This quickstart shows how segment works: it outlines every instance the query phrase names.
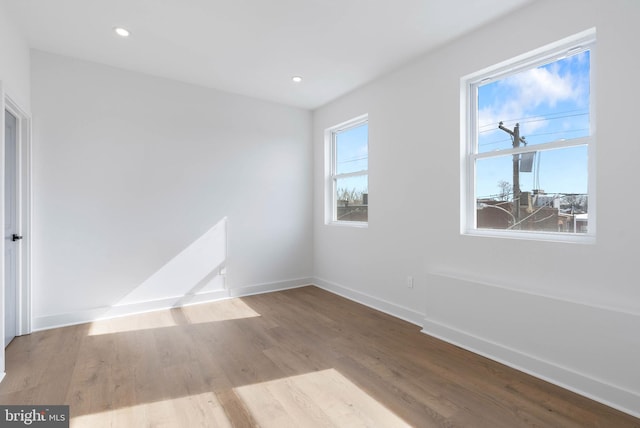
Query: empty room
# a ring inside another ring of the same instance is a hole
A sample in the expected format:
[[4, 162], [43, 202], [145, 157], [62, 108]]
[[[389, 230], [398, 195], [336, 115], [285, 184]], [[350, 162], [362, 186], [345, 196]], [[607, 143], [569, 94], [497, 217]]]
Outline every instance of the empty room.
[[637, 270], [640, 229], [635, 226], [640, 142], [634, 127], [640, 115], [639, 1], [635, 0], [94, 0], [0, 0], [0, 100], [2, 107], [0, 210], [5, 226], [1, 279], [0, 426], [142, 427], [316, 427], [640, 427], [640, 285]]

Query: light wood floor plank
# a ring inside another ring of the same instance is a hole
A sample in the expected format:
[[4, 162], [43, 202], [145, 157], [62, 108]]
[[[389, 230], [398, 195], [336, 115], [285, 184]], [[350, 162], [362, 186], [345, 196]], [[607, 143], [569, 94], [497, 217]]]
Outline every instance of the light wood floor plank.
[[39, 332], [14, 339], [6, 351], [6, 377], [0, 385], [0, 404], [70, 404], [71, 427], [302, 427], [357, 426], [396, 427], [405, 425], [419, 427], [640, 427], [638, 419], [421, 333], [418, 327], [311, 286], [296, 289], [162, 311]]

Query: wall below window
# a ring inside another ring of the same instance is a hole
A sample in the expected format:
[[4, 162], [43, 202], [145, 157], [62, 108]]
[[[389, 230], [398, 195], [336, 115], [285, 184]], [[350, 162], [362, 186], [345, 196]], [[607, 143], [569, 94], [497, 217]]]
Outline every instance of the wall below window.
[[96, 318], [186, 304], [233, 295], [308, 284], [312, 272], [311, 179], [312, 150], [310, 140], [311, 114], [307, 111], [36, 51], [32, 52], [33, 119], [33, 307], [34, 329], [85, 321]]
[[[483, 352], [505, 362], [540, 375], [639, 416], [640, 388], [637, 365], [626, 357], [598, 362], [591, 355], [640, 354], [640, 343], [637, 339], [640, 293], [637, 278], [637, 249], [640, 233], [627, 218], [640, 211], [640, 200], [634, 196], [640, 147], [631, 136], [638, 114], [640, 56], [631, 55], [640, 36], [640, 3], [622, 0], [541, 0], [476, 31], [314, 112], [315, 193], [314, 224], [314, 275], [320, 285], [422, 325], [430, 320], [454, 329], [438, 329], [439, 336], [472, 349], [479, 349], [477, 338], [485, 339]], [[460, 235], [460, 157], [461, 77], [593, 27], [597, 28], [597, 53], [593, 65], [596, 92], [596, 125], [597, 236], [595, 244], [573, 244]], [[369, 223], [366, 229], [334, 227], [323, 224], [323, 130], [365, 113], [369, 113]], [[491, 308], [491, 316], [500, 319], [502, 331], [496, 331], [489, 320], [472, 324], [460, 318], [459, 308], [469, 308], [482, 321], [483, 308]], [[539, 356], [550, 365], [543, 374], [539, 365], [498, 353], [497, 349], [513, 349], [517, 355]], [[538, 309], [541, 320], [513, 320], [515, 304]], [[469, 282], [441, 281], [436, 272], [448, 272]], [[542, 322], [548, 310], [554, 312], [555, 329]], [[414, 288], [408, 287], [407, 276], [414, 277]], [[488, 293], [498, 286], [511, 291]], [[500, 348], [490, 348], [491, 340], [499, 341]], [[573, 380], [562, 373], [580, 373]], [[582, 334], [575, 334], [577, 326], [585, 326]], [[534, 337], [539, 343], [527, 342]]]

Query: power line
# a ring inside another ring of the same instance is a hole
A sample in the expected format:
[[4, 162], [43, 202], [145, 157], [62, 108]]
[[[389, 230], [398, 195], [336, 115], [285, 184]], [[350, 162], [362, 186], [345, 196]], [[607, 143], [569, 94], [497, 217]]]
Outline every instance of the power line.
[[[577, 132], [589, 131], [591, 128], [580, 128], [578, 129], [572, 129], [555, 131], [543, 133], [528, 134], [527, 137], [529, 139], [533, 137], [549, 135], [562, 134]], [[479, 144], [479, 147], [485, 147], [507, 142], [512, 142], [512, 139], [502, 139], [498, 140], [492, 141]], [[527, 140], [529, 144], [531, 144], [531, 140]]]
[[[548, 117], [549, 120], [585, 115], [589, 114], [589, 108], [583, 108], [581, 109], [575, 109], [558, 112], [554, 112], [545, 114], [541, 114], [533, 116], [528, 116], [520, 118], [502, 120], [502, 122], [512, 122], [527, 123], [528, 121], [543, 120], [542, 118]], [[499, 122], [491, 122], [493, 123], [485, 124], [478, 127], [483, 128], [487, 127], [492, 128], [489, 130], [495, 129]], [[577, 112], [584, 112], [586, 113], [573, 114]]]
[[561, 134], [566, 133], [577, 132], [588, 131], [591, 129], [589, 128], [581, 128], [579, 129], [575, 129], [559, 131], [556, 131], [544, 133], [529, 134], [528, 137], [542, 136], [547, 135]]
[[[546, 117], [550, 118], [559, 117], [571, 117], [575, 115], [581, 115], [590, 113], [588, 108], [581, 108], [579, 109], [575, 109], [563, 111], [558, 111], [554, 112], [530, 115], [518, 118], [514, 118], [502, 120], [504, 122], [518, 122], [525, 121], [532, 118], [544, 118]], [[495, 126], [497, 122], [493, 122], [493, 123], [482, 125], [482, 127], [487, 126]]]
[[530, 123], [543, 121], [548, 120], [553, 120], [571, 117], [586, 116], [590, 115], [590, 112], [586, 111], [588, 112], [568, 115], [564, 115], [555, 117], [547, 117], [549, 118], [539, 117], [535, 118], [521, 121], [520, 123]]
[[352, 159], [342, 160], [338, 161], [338, 164], [354, 162], [368, 159], [368, 156], [363, 156], [365, 157], [350, 158]]

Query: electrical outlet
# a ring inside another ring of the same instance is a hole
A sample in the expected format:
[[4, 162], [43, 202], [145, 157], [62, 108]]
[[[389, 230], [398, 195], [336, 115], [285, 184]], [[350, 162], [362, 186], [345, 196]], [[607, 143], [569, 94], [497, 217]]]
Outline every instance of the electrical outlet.
[[414, 280], [412, 276], [407, 276], [406, 283], [408, 288], [413, 288], [414, 286]]

